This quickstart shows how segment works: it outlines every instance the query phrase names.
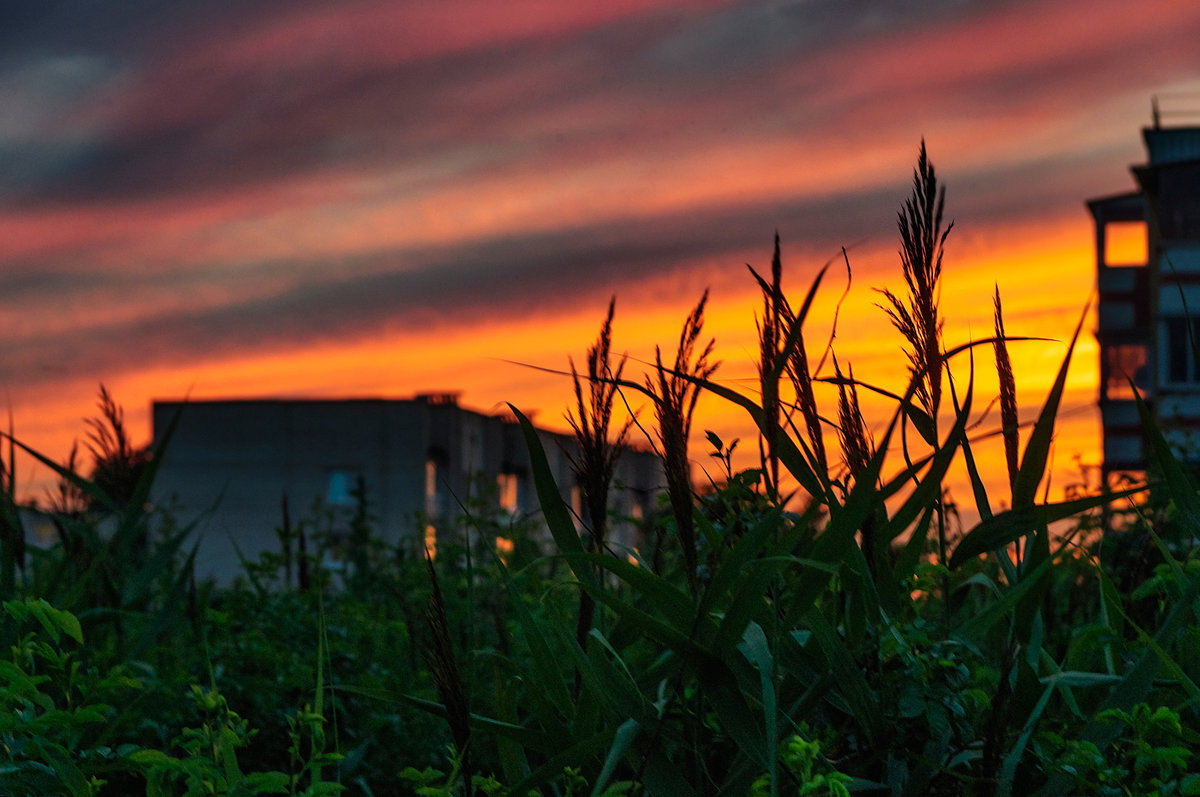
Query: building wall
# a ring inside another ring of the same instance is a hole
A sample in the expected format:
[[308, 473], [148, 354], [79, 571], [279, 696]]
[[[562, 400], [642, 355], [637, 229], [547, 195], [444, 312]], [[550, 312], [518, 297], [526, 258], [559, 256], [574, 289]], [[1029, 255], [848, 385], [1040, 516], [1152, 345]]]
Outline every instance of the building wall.
[[[239, 555], [253, 561], [265, 551], [277, 551], [285, 496], [292, 525], [314, 518], [318, 501], [335, 530], [347, 530], [355, 505], [351, 492], [362, 476], [376, 535], [390, 545], [415, 536], [423, 540], [427, 527], [449, 529], [465, 504], [483, 499], [517, 517], [537, 513], [539, 506], [530, 474], [529, 457], [521, 430], [513, 420], [479, 413], [458, 406], [452, 396], [427, 396], [409, 400], [357, 400], [311, 401], [267, 400], [156, 402], [152, 412], [156, 444], [176, 424], [163, 456], [152, 497], [157, 504], [178, 506], [183, 520], [198, 515], [196, 575], [226, 583], [240, 572]], [[657, 458], [647, 452], [629, 451], [622, 457], [610, 500], [616, 517], [647, 518], [652, 515], [663, 480]], [[572, 437], [538, 430], [546, 456], [565, 501], [579, 507], [571, 463]], [[631, 547], [638, 543], [637, 523], [615, 523], [611, 538]]]

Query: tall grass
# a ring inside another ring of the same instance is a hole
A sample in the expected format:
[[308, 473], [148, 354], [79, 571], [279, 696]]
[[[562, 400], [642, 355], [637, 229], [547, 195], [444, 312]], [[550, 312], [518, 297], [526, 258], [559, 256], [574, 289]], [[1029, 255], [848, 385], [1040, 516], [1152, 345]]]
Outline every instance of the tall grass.
[[[1105, 569], [1072, 531], [1052, 533], [1052, 525], [1091, 513], [1137, 489], [1052, 501], [1036, 497], [1046, 475], [1054, 427], [1079, 329], [1020, 451], [1015, 386], [998, 292], [993, 338], [946, 346], [938, 290], [948, 225], [943, 226], [945, 194], [922, 143], [910, 197], [900, 213], [901, 261], [907, 296], [884, 291], [884, 308], [904, 338], [911, 379], [902, 396], [863, 382], [833, 354], [833, 377], [812, 373], [802, 326], [824, 271], [794, 310], [784, 291], [777, 239], [769, 278], [750, 269], [762, 292], [757, 396], [716, 383], [714, 344], [700, 345], [706, 294], [686, 321], [671, 368], [660, 351], [643, 383], [613, 374], [595, 380], [621, 391], [639, 391], [653, 402], [671, 512], [661, 521], [674, 535], [675, 556], [650, 569], [581, 544], [529, 421], [521, 414], [546, 523], [582, 594], [589, 595], [608, 619], [582, 635], [522, 613], [533, 677], [510, 681], [502, 703], [520, 708], [503, 722], [476, 714], [474, 723], [522, 749], [503, 766], [513, 794], [556, 789], [565, 771], [597, 795], [612, 789], [657, 795], [749, 793], [1018, 794], [1088, 790], [1128, 764], [1126, 755], [1147, 732], [1134, 717], [1146, 702], [1187, 726], [1197, 722], [1198, 637], [1184, 622], [1196, 618], [1200, 573], [1169, 555], [1171, 589], [1153, 631], [1133, 627]], [[691, 411], [701, 391], [742, 406], [760, 430], [761, 467], [734, 474], [722, 440], [709, 434], [729, 480], [712, 496], [696, 499], [687, 468]], [[1011, 508], [992, 507], [968, 431], [976, 425], [974, 374], [957, 378], [953, 366], [983, 344], [995, 352]], [[953, 461], [965, 461], [980, 522], [955, 541], [949, 538], [942, 483]], [[1144, 419], [1169, 490], [1189, 518], [1200, 518], [1194, 489], [1146, 414]], [[1130, 776], [1171, 790], [1200, 786], [1194, 753]], [[894, 411], [884, 422], [868, 425], [857, 398], [863, 389], [893, 397]], [[821, 412], [811, 384], [824, 378], [837, 386], [836, 411]], [[834, 468], [825, 447], [826, 426], [832, 426], [841, 451]], [[801, 494], [789, 502], [779, 486], [788, 479]], [[1089, 764], [1078, 764], [1082, 751], [1095, 749]], [[575, 681], [573, 702], [559, 687]], [[909, 429], [917, 431], [923, 446], [910, 445]]]
[[[648, 374], [630, 378], [613, 352], [613, 304], [574, 384], [573, 420], [586, 508], [577, 519], [555, 483], [536, 429], [514, 408], [530, 449], [531, 473], [556, 552], [542, 559], [521, 523], [482, 503], [463, 504], [462, 535], [443, 534], [436, 562], [406, 542], [390, 547], [371, 537], [366, 491], [355, 514], [353, 569], [339, 578], [321, 564], [335, 534], [321, 522], [283, 520], [281, 553], [253, 562], [244, 585], [208, 591], [191, 580], [187, 528], [146, 514], [161, 449], [151, 452], [124, 499], [95, 479], [33, 453], [69, 486], [60, 546], [21, 551], [15, 525], [0, 526], [0, 580], [13, 656], [1, 666], [0, 792], [122, 795], [145, 788], [248, 793], [474, 794], [837, 795], [1195, 794], [1200, 787], [1200, 565], [1191, 542], [1200, 537], [1200, 503], [1192, 473], [1169, 448], [1146, 404], [1138, 400], [1156, 478], [1118, 491], [1049, 500], [1045, 484], [1055, 426], [1082, 318], [1044, 401], [1020, 427], [1007, 332], [997, 291], [994, 335], [981, 341], [944, 341], [937, 287], [942, 265], [944, 195], [923, 146], [899, 228], [906, 295], [883, 293], [911, 366], [909, 385], [899, 395], [874, 385], [805, 325], [826, 271], [819, 269], [802, 296], [789, 297], [777, 238], [768, 277], [750, 269], [762, 295], [756, 385], [747, 393], [718, 382], [716, 344], [703, 332], [707, 292], [686, 318], [674, 351], [658, 351]], [[655, 555], [630, 558], [606, 543], [606, 492], [629, 427], [613, 423], [615, 403], [632, 406], [634, 392], [651, 403], [667, 496], [648, 536]], [[731, 444], [705, 434], [725, 472], [713, 491], [697, 496], [688, 467], [696, 403], [702, 392], [740, 407], [759, 432], [757, 467], [735, 471]], [[1130, 506], [1131, 526], [1158, 555], [1144, 570], [1109, 552], [1121, 540], [1084, 537], [1114, 501]], [[1000, 379], [1000, 426], [981, 436], [973, 353], [990, 347]], [[953, 536], [943, 482], [957, 462], [968, 471], [976, 525]], [[977, 447], [998, 436], [1004, 442], [1009, 508], [992, 503]], [[122, 415], [102, 398], [95, 445], [133, 457], [116, 432]], [[0, 492], [0, 524], [16, 511], [12, 428]], [[889, 398], [892, 410], [882, 418], [865, 418], [858, 396], [865, 390]], [[487, 543], [503, 532], [519, 542], [505, 560]], [[834, 405], [818, 403], [818, 381], [833, 385]], [[238, 761], [254, 760], [264, 771], [243, 775]]]

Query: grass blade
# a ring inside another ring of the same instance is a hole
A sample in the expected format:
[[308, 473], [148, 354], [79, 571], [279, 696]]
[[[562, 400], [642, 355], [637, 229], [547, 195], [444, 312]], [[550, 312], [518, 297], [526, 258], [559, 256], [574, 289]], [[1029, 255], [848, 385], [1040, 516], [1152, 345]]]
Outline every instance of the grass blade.
[[[512, 404], [507, 404], [520, 424], [528, 449], [535, 488], [546, 524], [559, 550], [565, 554], [584, 554], [584, 549], [569, 510], [563, 500], [548, 463], [538, 432], [526, 416]], [[599, 586], [590, 568], [577, 568], [572, 570], [578, 580], [586, 586], [596, 590]]]
[[966, 534], [955, 549], [949, 560], [950, 568], [956, 568], [975, 556], [998, 550], [1028, 534], [1033, 530], [1080, 514], [1104, 505], [1115, 499], [1134, 495], [1145, 490], [1141, 486], [1110, 494], [1105, 494], [1048, 504], [1040, 504], [1007, 510], [983, 520]]
[[621, 724], [614, 735], [613, 741], [603, 766], [596, 778], [595, 784], [591, 793], [591, 797], [598, 797], [602, 794], [619, 762], [637, 737], [640, 727], [637, 721], [630, 719]]
[[1050, 392], [1029, 437], [1013, 487], [1013, 506], [1019, 508], [1033, 505], [1038, 487], [1043, 478], [1048, 461], [1056, 418], [1064, 390], [1071, 358], [1081, 330], [1091, 306], [1090, 302], [1082, 313]]
[[774, 681], [775, 664], [765, 633], [759, 624], [752, 622], [747, 627], [743, 637], [742, 652], [756, 667], [759, 673], [765, 726], [766, 744], [768, 755], [767, 770], [771, 787], [771, 797], [779, 797], [778, 757], [775, 753], [779, 741], [776, 691]]

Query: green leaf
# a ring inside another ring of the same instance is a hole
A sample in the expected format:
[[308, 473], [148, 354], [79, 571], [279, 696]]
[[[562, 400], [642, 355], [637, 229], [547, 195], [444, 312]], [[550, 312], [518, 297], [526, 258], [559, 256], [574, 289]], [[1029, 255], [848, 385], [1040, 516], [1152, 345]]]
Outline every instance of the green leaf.
[[767, 767], [774, 750], [767, 750], [764, 739], [754, 718], [755, 714], [738, 685], [735, 674], [726, 662], [712, 656], [704, 656], [699, 660], [697, 670], [701, 684], [719, 720], [721, 729], [729, 734], [743, 754], [747, 756], [760, 770]]
[[[860, 474], [845, 501], [840, 507], [830, 506], [830, 521], [817, 539], [809, 558], [826, 563], [842, 563], [849, 547], [855, 544], [855, 536], [865, 520], [875, 512], [883, 501], [875, 487], [880, 474], [893, 431], [896, 427], [898, 416], [894, 416], [875, 453]], [[831, 575], [818, 571], [809, 573], [797, 592], [790, 610], [800, 614], [805, 613], [825, 589]]]
[[63, 786], [67, 788], [72, 797], [91, 797], [93, 791], [85, 775], [71, 759], [66, 750], [58, 745], [46, 742], [41, 745], [42, 754]]
[[651, 797], [694, 797], [697, 792], [684, 774], [656, 747], [645, 756], [644, 784]]
[[1007, 590], [1002, 598], [967, 619], [954, 634], [966, 639], [975, 639], [986, 633], [996, 623], [1003, 620], [1011, 620], [1019, 605], [1031, 596], [1047, 587], [1054, 557], [1048, 557], [1024, 574], [1019, 582]]
[[[589, 568], [576, 567], [580, 563], [593, 564], [610, 571], [643, 595], [680, 631], [686, 633], [693, 627], [695, 615], [695, 606], [689, 596], [666, 579], [648, 569], [605, 553], [574, 553], [561, 556], [572, 566], [572, 572], [579, 570], [591, 572]], [[589, 592], [599, 591], [598, 581], [592, 587], [585, 586]]]
[[622, 723], [617, 729], [603, 767], [597, 776], [596, 781], [591, 793], [591, 797], [598, 797], [602, 794], [618, 764], [628, 750], [640, 731], [640, 727], [637, 721], [630, 719]]
[[61, 634], [65, 634], [81, 645], [83, 644], [82, 630], [78, 619], [71, 613], [54, 607], [43, 599], [32, 600], [27, 598], [26, 603], [31, 613], [48, 633], [56, 644], [60, 641]]
[[863, 732], [867, 744], [872, 747], [880, 744], [882, 737], [880, 722], [883, 717], [880, 707], [862, 671], [842, 642], [837, 633], [815, 606], [805, 614], [805, 623], [812, 632], [814, 639], [824, 655], [837, 686], [835, 690], [844, 697], [854, 718]]
[[114, 501], [101, 487], [66, 468], [8, 434], [0, 433], [8, 438], [11, 444], [19, 448], [53, 471], [59, 478], [70, 483], [102, 507], [115, 512], [117, 507]]
[[1111, 674], [1077, 671], [1063, 671], [1039, 678], [1040, 682], [1052, 686], [1075, 687], [1110, 686], [1119, 682], [1122, 678]]
[[1013, 783], [1017, 767], [1031, 738], [1055, 688], [1053, 685], [1048, 685], [1042, 693], [1023, 726], [1022, 732], [1002, 763], [997, 793], [998, 797], [1008, 797], [1012, 794]]
[[949, 567], [956, 568], [976, 556], [1001, 549], [1011, 543], [1028, 535], [1031, 531], [1104, 505], [1115, 499], [1132, 495], [1144, 491], [1143, 486], [1110, 494], [1102, 494], [1056, 503], [1030, 505], [1003, 511], [983, 520], [966, 534], [955, 549], [949, 560]]
[[768, 764], [767, 771], [770, 779], [772, 795], [778, 795], [778, 756], [771, 753], [777, 749], [779, 740], [776, 691], [774, 680], [775, 663], [766, 636], [761, 626], [753, 621], [747, 625], [743, 638], [742, 651], [749, 661], [755, 665], [759, 672], [765, 724], [766, 746], [768, 753]]
[[[561, 717], [570, 718], [574, 713], [570, 693], [565, 682], [565, 673], [561, 670], [562, 657], [556, 655], [540, 624], [536, 622], [524, 600], [513, 584], [506, 567], [502, 562], [498, 562], [498, 570], [509, 598], [508, 604], [516, 616], [529, 645], [530, 663], [533, 678], [529, 688], [537, 688], [549, 701]], [[541, 716], [542, 720], [548, 730], [561, 726], [549, 716]]]
[[[583, 554], [584, 550], [570, 513], [554, 480], [538, 432], [526, 416], [513, 405], [509, 404], [522, 429], [530, 456], [533, 479], [543, 516], [560, 552], [567, 554]], [[598, 589], [598, 584], [590, 568], [583, 567], [576, 570], [573, 566], [572, 571], [578, 580], [586, 587]]]
[[141, 749], [133, 752], [128, 756], [132, 762], [151, 766], [164, 765], [178, 762], [178, 760], [159, 750], [149, 749]]
[[[678, 375], [717, 396], [743, 408], [751, 417], [762, 434], [772, 436], [775, 444], [775, 452], [779, 459], [804, 490], [814, 497], [826, 496], [826, 492], [822, 478], [808, 461], [794, 440], [779, 428], [778, 433], [773, 432], [763, 408], [752, 400], [722, 385], [685, 374]], [[624, 385], [641, 389], [636, 383], [620, 382]]]
[[1178, 520], [1184, 527], [1188, 535], [1194, 538], [1200, 536], [1200, 497], [1182, 465], [1174, 455], [1151, 412], [1135, 386], [1134, 395], [1136, 405], [1143, 428], [1153, 459], [1162, 472], [1171, 500], [1175, 503], [1178, 510]]
[[897, 558], [893, 571], [893, 578], [898, 583], [902, 583], [915, 572], [923, 554], [930, 529], [934, 510], [934, 506], [930, 505], [925, 510]]
[[1032, 430], [1020, 463], [1013, 490], [1013, 507], [1022, 508], [1033, 505], [1038, 487], [1043, 478], [1048, 461], [1056, 417], [1065, 387], [1071, 357], [1090, 306], [1090, 302], [1081, 315], [1051, 390]]
[[[1143, 632], [1142, 637], [1148, 648], [1118, 683], [1114, 684], [1107, 697], [1077, 738], [1103, 749], [1120, 733], [1120, 728], [1101, 716], [1112, 710], [1130, 711], [1138, 703], [1144, 701], [1154, 685], [1154, 681], [1164, 664], [1175, 676], [1192, 701], [1200, 700], [1200, 690], [1167, 653], [1167, 648], [1192, 619], [1192, 605], [1200, 594], [1200, 575], [1186, 581], [1181, 594], [1171, 605], [1152, 638]], [[1172, 497], [1181, 502], [1181, 517], [1185, 517], [1193, 510], [1189, 507], [1197, 501], [1195, 491], [1175, 459], [1141, 399], [1135, 394], [1147, 437], [1164, 473], [1174, 470], [1175, 476], [1170, 478]], [[1052, 777], [1039, 794], [1052, 795], [1064, 793], [1071, 785], [1067, 775], [1059, 774]], [[1107, 580], [1107, 574], [1100, 568], [1099, 577]], [[1199, 514], [1191, 517], [1193, 522], [1200, 518]], [[1126, 614], [1126, 621], [1132, 623]]]
[[[252, 794], [287, 794], [291, 785], [291, 779], [287, 774], [275, 771], [257, 772], [246, 775], [245, 780], [247, 786]], [[334, 786], [341, 789], [334, 784], [315, 784], [317, 785]]]
[[564, 767], [575, 765], [579, 762], [599, 755], [611, 747], [613, 732], [603, 731], [575, 742], [568, 736], [555, 740], [556, 744], [547, 760], [524, 779], [509, 790], [508, 795], [524, 795], [546, 784], [562, 775]]
[[591, 693], [600, 706], [607, 709], [610, 720], [625, 718], [641, 719], [651, 713], [650, 701], [642, 695], [624, 662], [598, 629], [591, 629], [588, 638], [588, 650], [584, 652], [572, 639], [569, 646], [577, 662], [577, 667], [584, 685]]
[[[955, 422], [943, 441], [929, 459], [929, 469], [891, 518], [888, 525], [896, 529], [903, 529], [913, 522], [930, 506], [940, 500], [945, 476], [951, 465], [961, 442], [965, 439], [973, 395], [973, 373], [961, 406], [956, 411]], [[885, 540], [895, 535], [882, 532]]]

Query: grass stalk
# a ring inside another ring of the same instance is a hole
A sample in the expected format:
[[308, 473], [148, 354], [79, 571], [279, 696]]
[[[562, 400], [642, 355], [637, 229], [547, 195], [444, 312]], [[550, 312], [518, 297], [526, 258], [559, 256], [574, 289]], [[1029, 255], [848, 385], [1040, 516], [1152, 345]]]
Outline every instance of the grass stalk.
[[710, 339], [703, 348], [698, 348], [703, 331], [703, 318], [708, 296], [707, 289], [684, 323], [677, 348], [673, 368], [664, 367], [660, 348], [656, 347], [654, 376], [646, 376], [646, 391], [653, 398], [669, 499], [683, 556], [689, 588], [695, 594], [697, 583], [697, 556], [693, 514], [693, 493], [688, 455], [688, 445], [693, 414], [700, 390], [697, 380], [708, 380], [721, 364], [713, 358], [714, 340]]
[[470, 793], [471, 771], [469, 764], [469, 745], [471, 736], [469, 707], [464, 683], [457, 664], [446, 608], [432, 556], [426, 548], [425, 559], [432, 592], [425, 614], [431, 637], [426, 652], [426, 662], [436, 690], [445, 711], [456, 753], [459, 758], [464, 781]]
[[[573, 359], [570, 364], [576, 407], [567, 413], [567, 420], [573, 430], [579, 449], [578, 454], [572, 458], [573, 470], [582, 493], [586, 516], [583, 520], [587, 529], [586, 551], [597, 553], [604, 549], [607, 534], [609, 494], [618, 460], [626, 445], [633, 419], [625, 421], [613, 438], [610, 433], [616, 396], [626, 361], [624, 356], [613, 366], [611, 353], [613, 320], [616, 300], [613, 296], [596, 341], [588, 350], [586, 356], [586, 393]], [[585, 647], [587, 637], [594, 623], [595, 599], [586, 591], [580, 591], [576, 638], [579, 645]]]
[[[937, 446], [938, 413], [941, 402], [943, 361], [941, 336], [943, 322], [939, 315], [940, 281], [945, 241], [953, 227], [953, 222], [942, 229], [946, 187], [939, 186], [932, 162], [927, 158], [926, 143], [922, 140], [911, 193], [897, 217], [901, 241], [900, 256], [908, 294], [904, 300], [886, 289], [881, 291], [886, 301], [883, 308], [909, 345], [905, 352], [910, 364], [910, 372], [916, 388], [915, 396], [932, 421], [932, 445]], [[938, 495], [935, 504], [939, 563], [944, 567], [948, 558], [944, 496]], [[941, 580], [945, 597], [947, 627], [950, 619], [950, 588], [948, 575]]]

